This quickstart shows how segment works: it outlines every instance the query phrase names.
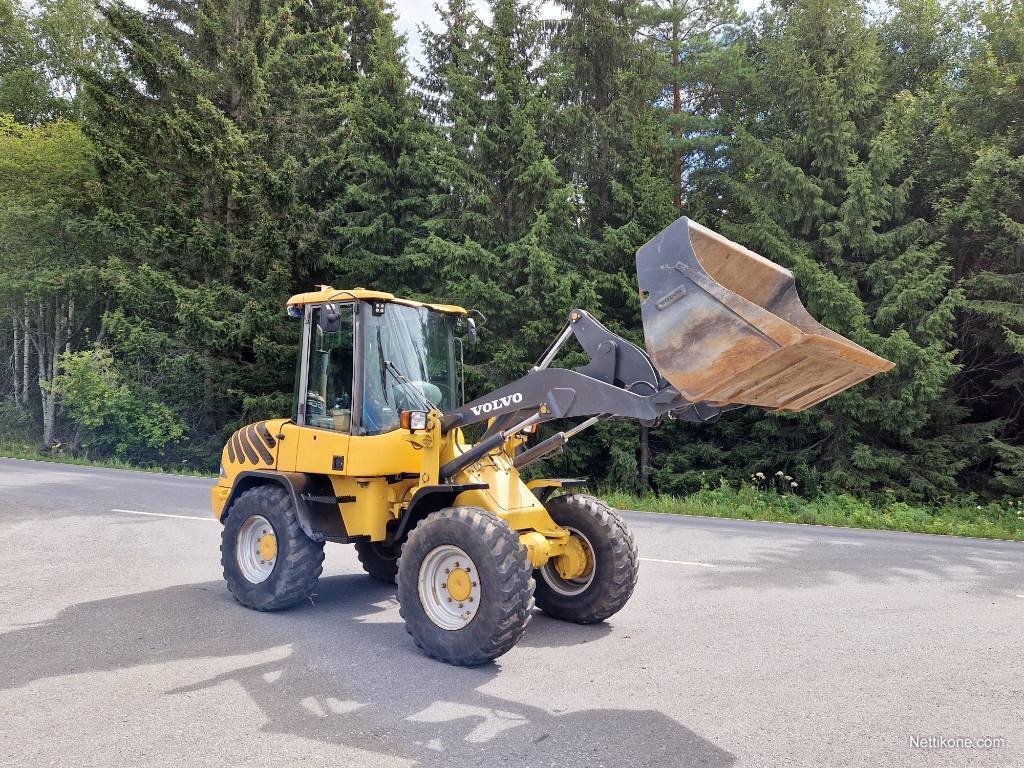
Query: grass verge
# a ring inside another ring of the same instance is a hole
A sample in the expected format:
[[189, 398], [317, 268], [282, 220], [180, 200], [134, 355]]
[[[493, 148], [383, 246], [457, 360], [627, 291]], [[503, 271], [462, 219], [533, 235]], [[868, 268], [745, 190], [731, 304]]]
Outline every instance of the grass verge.
[[602, 497], [615, 508], [673, 514], [810, 524], [1024, 541], [1024, 501], [1011, 499], [983, 504], [916, 505], [903, 502], [874, 503], [843, 494], [825, 493], [810, 499], [747, 487], [737, 488], [726, 486], [701, 490], [688, 496], [652, 495], [638, 496], [617, 491], [602, 493]]
[[[615, 508], [681, 515], [689, 515], [913, 532], [1024, 541], [1024, 500], [1006, 500], [983, 504], [914, 505], [903, 502], [874, 503], [843, 494], [825, 493], [813, 499], [747, 487], [736, 488], [727, 485], [716, 488], [704, 489], [687, 496], [657, 495], [639, 496], [615, 490], [603, 492], [599, 495]], [[216, 476], [192, 470], [140, 466], [117, 460], [95, 460], [58, 454], [47, 454], [28, 444], [0, 440], [0, 456], [68, 464], [211, 478]]]
[[0, 439], [0, 457], [4, 458], [23, 459], [56, 463], [147, 472], [151, 473], [213, 478], [217, 476], [187, 468], [177, 469], [154, 466], [142, 466], [115, 459], [103, 459], [99, 460], [86, 457], [78, 457], [60, 453], [55, 454], [43, 452], [33, 445]]

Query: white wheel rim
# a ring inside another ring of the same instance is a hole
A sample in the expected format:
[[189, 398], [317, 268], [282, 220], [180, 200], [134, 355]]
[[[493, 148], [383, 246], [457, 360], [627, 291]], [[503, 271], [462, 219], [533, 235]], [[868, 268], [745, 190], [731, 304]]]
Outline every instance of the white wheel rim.
[[564, 579], [558, 572], [554, 563], [554, 558], [550, 559], [540, 569], [541, 575], [545, 582], [552, 590], [561, 595], [571, 597], [580, 595], [590, 587], [594, 580], [597, 569], [597, 564], [593, 546], [589, 540], [582, 532], [575, 528], [566, 526], [567, 530], [574, 536], [578, 538], [586, 550], [591, 566], [589, 573], [582, 577], [571, 579]]
[[[251, 583], [258, 584], [268, 579], [274, 569], [277, 558], [277, 542], [276, 531], [267, 519], [259, 515], [253, 515], [246, 519], [239, 532], [236, 544], [236, 560], [243, 577]], [[273, 538], [273, 555], [269, 557], [267, 549], [269, 538]]]
[[480, 605], [481, 589], [479, 583], [479, 575], [475, 564], [465, 551], [453, 545], [445, 544], [433, 548], [421, 562], [418, 575], [418, 590], [420, 602], [428, 618], [438, 627], [450, 631], [462, 629], [472, 621]]

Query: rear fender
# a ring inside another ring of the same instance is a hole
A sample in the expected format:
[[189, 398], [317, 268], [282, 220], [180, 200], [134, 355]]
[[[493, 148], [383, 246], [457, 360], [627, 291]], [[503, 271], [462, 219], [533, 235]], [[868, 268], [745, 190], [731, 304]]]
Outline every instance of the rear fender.
[[287, 491], [291, 497], [299, 524], [305, 534], [314, 541], [347, 541], [354, 540], [347, 534], [339, 504], [354, 502], [354, 497], [336, 497], [329, 477], [324, 475], [266, 470], [241, 471], [236, 477], [224, 508], [225, 512], [220, 518], [222, 523], [226, 521], [233, 501], [244, 491], [256, 486], [270, 483], [279, 485]]

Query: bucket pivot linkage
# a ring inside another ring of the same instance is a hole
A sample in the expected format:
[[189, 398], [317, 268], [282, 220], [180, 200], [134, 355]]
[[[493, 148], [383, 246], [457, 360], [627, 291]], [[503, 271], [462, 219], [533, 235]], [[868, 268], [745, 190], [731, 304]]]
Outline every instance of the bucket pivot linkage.
[[[876, 374], [890, 370], [895, 365], [816, 322], [800, 302], [793, 273], [684, 216], [639, 249], [636, 259], [646, 351], [614, 334], [583, 309], [573, 309], [563, 330], [537, 363], [524, 377], [444, 415], [444, 431], [492, 419], [487, 431], [475, 448], [442, 468], [442, 476], [450, 476], [498, 446], [524, 424], [587, 416], [575, 429], [559, 433], [519, 455], [522, 467], [561, 447], [570, 436], [604, 418], [627, 418], [651, 424], [664, 416], [694, 422], [711, 421], [727, 410], [748, 404], [774, 410], [803, 411]], [[591, 361], [575, 370], [549, 367], [562, 347], [574, 335]]]

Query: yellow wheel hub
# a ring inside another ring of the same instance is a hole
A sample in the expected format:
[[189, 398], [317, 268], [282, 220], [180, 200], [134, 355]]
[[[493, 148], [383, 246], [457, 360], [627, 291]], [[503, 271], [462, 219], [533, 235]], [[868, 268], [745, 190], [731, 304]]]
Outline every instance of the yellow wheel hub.
[[276, 537], [271, 533], [266, 533], [260, 537], [257, 544], [257, 548], [260, 555], [264, 561], [272, 561], [277, 555], [277, 544]]
[[588, 549], [584, 543], [577, 537], [572, 535], [561, 553], [554, 560], [554, 565], [560, 577], [566, 580], [583, 578], [589, 574], [593, 567]]
[[472, 583], [469, 575], [465, 569], [461, 568], [454, 568], [449, 574], [446, 583], [447, 590], [452, 599], [459, 602], [463, 602], [470, 596], [472, 589]]

